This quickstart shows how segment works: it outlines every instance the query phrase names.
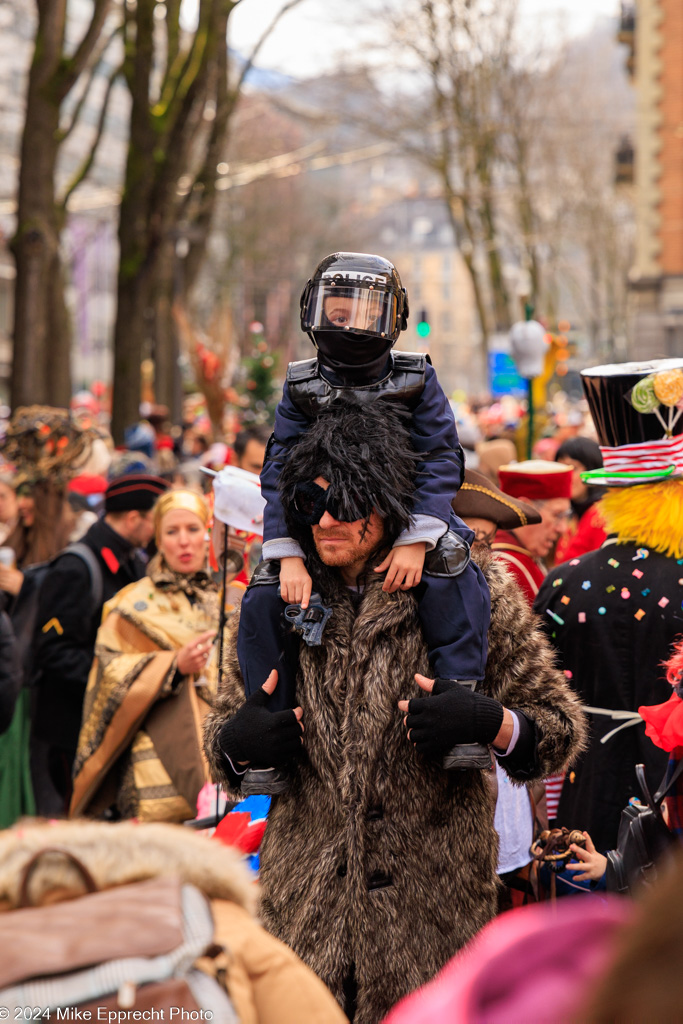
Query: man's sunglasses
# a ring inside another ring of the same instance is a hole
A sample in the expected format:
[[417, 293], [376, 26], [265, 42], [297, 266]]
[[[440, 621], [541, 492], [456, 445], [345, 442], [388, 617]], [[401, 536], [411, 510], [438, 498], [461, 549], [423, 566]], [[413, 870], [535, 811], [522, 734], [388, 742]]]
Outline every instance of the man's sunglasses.
[[314, 525], [318, 523], [326, 511], [336, 520], [342, 522], [352, 522], [369, 519], [373, 506], [371, 499], [351, 490], [337, 494], [332, 484], [326, 489], [311, 481], [295, 484], [293, 499], [293, 510], [298, 521], [305, 525]]

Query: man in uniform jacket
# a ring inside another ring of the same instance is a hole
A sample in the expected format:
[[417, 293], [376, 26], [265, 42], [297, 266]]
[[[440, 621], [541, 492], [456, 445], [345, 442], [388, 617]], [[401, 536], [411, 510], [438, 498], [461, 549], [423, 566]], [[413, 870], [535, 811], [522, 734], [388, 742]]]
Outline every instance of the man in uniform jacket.
[[520, 524], [511, 529], [498, 531], [493, 549], [520, 586], [529, 604], [532, 605], [547, 571], [545, 560], [564, 531], [569, 516], [572, 473], [571, 467], [542, 460], [529, 460], [500, 467], [499, 474], [502, 492], [512, 497], [530, 503], [540, 514], [540, 521]]
[[71, 770], [79, 736], [83, 701], [104, 603], [125, 586], [143, 577], [147, 568], [137, 549], [147, 546], [153, 535], [152, 507], [158, 497], [168, 489], [168, 482], [154, 476], [138, 474], [119, 477], [110, 483], [105, 493], [104, 517], [91, 526], [80, 542], [92, 551], [101, 575], [101, 590], [98, 603], [94, 603], [92, 572], [83, 557], [66, 551], [53, 562], [41, 586], [36, 621], [36, 686], [31, 746], [32, 767], [38, 814], [59, 814], [65, 811], [71, 791]]
[[[557, 815], [558, 825], [588, 830], [598, 850], [615, 848], [621, 813], [632, 796], [642, 799], [634, 767], [643, 762], [651, 791], [656, 791], [666, 770], [667, 755], [646, 738], [644, 724], [637, 713], [639, 706], [663, 703], [671, 694], [662, 663], [670, 654], [673, 642], [683, 631], [683, 435], [683, 417], [673, 424], [673, 437], [662, 438], [669, 411], [655, 399], [654, 381], [662, 395], [670, 395], [659, 384], [677, 380], [683, 397], [683, 359], [594, 367], [581, 374], [600, 443], [605, 467], [584, 475], [592, 484], [609, 487], [600, 504], [609, 535], [601, 548], [556, 567], [544, 580], [534, 605], [573, 684], [589, 711], [591, 728], [590, 748], [565, 777]], [[630, 403], [633, 395], [637, 406], [652, 409], [642, 413]]]
[[[223, 687], [207, 720], [204, 746], [216, 780], [238, 796], [241, 775], [250, 763], [290, 764], [291, 789], [274, 799], [261, 852], [261, 917], [268, 929], [294, 949], [323, 979], [355, 1024], [376, 1024], [397, 1000], [429, 979], [496, 913], [498, 843], [493, 824], [494, 800], [489, 772], [479, 770], [445, 771], [441, 755], [459, 742], [490, 744], [508, 774], [520, 784], [539, 778], [570, 760], [581, 739], [582, 713], [554, 665], [529, 610], [515, 608], [513, 622], [501, 603], [504, 571], [489, 559], [486, 565], [501, 612], [481, 694], [449, 679], [432, 682], [413, 592], [384, 593], [382, 576], [372, 571], [410, 518], [413, 458], [407, 433], [392, 410], [377, 403], [359, 408], [348, 404], [325, 411], [293, 448], [282, 476], [282, 500], [289, 528], [303, 548], [320, 602], [313, 600], [310, 608], [331, 610], [317, 647], [300, 640], [288, 647], [296, 661], [298, 709], [278, 712], [268, 709], [277, 674], [246, 701], [236, 651], [236, 622], [229, 626]], [[278, 566], [262, 562], [251, 582], [277, 576]], [[448, 571], [437, 546], [424, 571]]]

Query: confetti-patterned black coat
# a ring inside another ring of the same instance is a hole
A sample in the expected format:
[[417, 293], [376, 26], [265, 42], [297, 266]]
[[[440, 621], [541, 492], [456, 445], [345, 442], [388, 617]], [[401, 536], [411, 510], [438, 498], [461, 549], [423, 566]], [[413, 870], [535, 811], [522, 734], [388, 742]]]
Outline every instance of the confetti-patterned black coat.
[[[663, 703], [672, 695], [660, 663], [670, 654], [672, 641], [683, 632], [683, 563], [634, 544], [617, 544], [608, 540], [602, 548], [555, 568], [545, 579], [534, 605], [560, 655], [562, 667], [572, 673], [571, 682], [586, 705], [616, 710], [635, 711], [642, 705]], [[621, 723], [605, 716], [592, 714], [590, 747], [565, 779], [557, 817], [558, 825], [588, 829], [599, 851], [615, 848], [620, 815], [631, 796], [639, 794], [634, 768], [637, 763], [645, 763], [651, 787], [656, 789], [663, 777], [668, 756], [645, 736], [644, 722], [623, 729], [602, 745], [601, 738]]]
[[[293, 774], [290, 792], [274, 800], [261, 850], [262, 918], [267, 928], [293, 948], [322, 978], [343, 1006], [352, 972], [357, 989], [355, 1024], [376, 1024], [399, 998], [429, 980], [495, 913], [497, 846], [490, 789], [481, 771], [444, 772], [436, 762], [425, 762], [408, 742], [397, 700], [420, 695], [412, 674], [428, 667], [414, 599], [409, 593], [384, 594], [383, 577], [371, 574], [358, 611], [341, 586], [320, 647], [302, 647], [296, 698], [303, 708], [305, 753]], [[520, 783], [556, 771], [580, 749], [584, 730], [582, 714], [524, 597], [499, 562], [476, 554], [491, 591], [492, 611], [485, 690], [508, 707], [522, 709], [538, 726], [535, 763], [506, 767]], [[232, 789], [233, 781], [218, 743], [220, 727], [245, 699], [232, 637], [227, 651], [226, 676], [206, 725], [205, 750], [216, 778]]]

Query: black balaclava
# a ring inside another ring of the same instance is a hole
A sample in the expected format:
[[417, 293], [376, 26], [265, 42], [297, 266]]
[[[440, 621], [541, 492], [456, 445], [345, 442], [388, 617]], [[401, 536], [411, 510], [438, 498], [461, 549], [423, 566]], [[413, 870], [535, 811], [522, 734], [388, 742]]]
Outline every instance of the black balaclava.
[[320, 363], [351, 384], [375, 382], [382, 376], [393, 344], [390, 339], [349, 331], [341, 332], [337, 330], [317, 330], [311, 333], [318, 349]]

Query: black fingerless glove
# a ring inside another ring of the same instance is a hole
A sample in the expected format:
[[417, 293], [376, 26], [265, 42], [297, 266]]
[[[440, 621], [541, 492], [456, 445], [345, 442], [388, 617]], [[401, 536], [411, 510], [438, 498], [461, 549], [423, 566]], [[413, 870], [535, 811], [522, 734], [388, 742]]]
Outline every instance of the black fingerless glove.
[[436, 679], [432, 695], [410, 700], [406, 725], [410, 732], [410, 739], [423, 757], [441, 757], [455, 745], [473, 743], [490, 744], [499, 732], [504, 716], [504, 707], [499, 701], [473, 691], [468, 687], [454, 680]]
[[280, 767], [301, 753], [302, 746], [301, 741], [302, 729], [292, 709], [273, 713], [267, 707], [271, 695], [261, 688], [251, 695], [232, 718], [223, 725], [219, 734], [219, 745], [237, 768], [238, 762], [248, 762], [264, 767]]

